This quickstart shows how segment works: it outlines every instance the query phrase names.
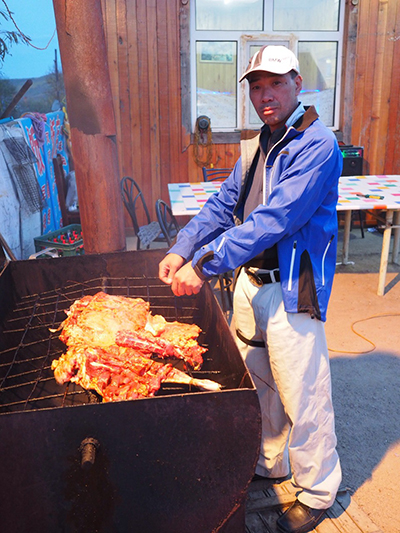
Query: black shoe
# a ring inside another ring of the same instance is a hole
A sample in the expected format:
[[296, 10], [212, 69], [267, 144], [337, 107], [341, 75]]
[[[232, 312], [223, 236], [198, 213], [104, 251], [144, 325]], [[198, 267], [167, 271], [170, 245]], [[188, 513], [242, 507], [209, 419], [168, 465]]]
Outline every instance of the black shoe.
[[262, 476], [258, 474], [254, 474], [253, 479], [252, 477], [252, 482], [257, 481], [264, 481], [268, 480], [268, 478], [264, 476]]
[[306, 533], [315, 528], [325, 513], [326, 509], [313, 509], [297, 500], [278, 518], [277, 522], [278, 528], [285, 533]]
[[254, 474], [253, 479], [252, 477], [252, 482], [259, 481], [268, 481], [272, 483], [279, 483], [283, 481], [288, 479], [289, 478], [288, 474], [287, 476], [279, 477], [268, 477], [262, 476], [258, 474]]

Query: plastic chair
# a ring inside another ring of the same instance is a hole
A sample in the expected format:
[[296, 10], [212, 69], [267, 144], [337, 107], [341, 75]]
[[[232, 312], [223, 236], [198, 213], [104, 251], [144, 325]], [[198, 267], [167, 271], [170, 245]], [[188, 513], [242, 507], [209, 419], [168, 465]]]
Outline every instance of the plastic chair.
[[[135, 234], [137, 238], [137, 250], [144, 248], [149, 248], [151, 243], [155, 241], [167, 241], [162, 234], [160, 224], [156, 221], [152, 221], [142, 192], [136, 181], [129, 177], [124, 177], [121, 181], [121, 191], [124, 204], [131, 218]], [[147, 224], [140, 226], [138, 220], [138, 215], [141, 211], [144, 214]]]
[[202, 167], [203, 177], [205, 182], [209, 181], [224, 180], [229, 176], [233, 169], [231, 168], [210, 168]]

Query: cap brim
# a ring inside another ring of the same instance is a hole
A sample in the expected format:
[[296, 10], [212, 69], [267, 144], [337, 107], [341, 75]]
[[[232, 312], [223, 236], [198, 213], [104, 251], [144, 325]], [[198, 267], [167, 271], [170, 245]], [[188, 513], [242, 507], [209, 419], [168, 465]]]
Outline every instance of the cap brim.
[[273, 74], [282, 75], [287, 74], [287, 73], [292, 71], [293, 70], [298, 74], [299, 74], [298, 70], [294, 68], [292, 68], [289, 70], [279, 71], [279, 69], [274, 70], [274, 71], [261, 68], [254, 68], [245, 72], [239, 79], [239, 83], [243, 81], [244, 79], [248, 78], [249, 75], [256, 72], [268, 72]]

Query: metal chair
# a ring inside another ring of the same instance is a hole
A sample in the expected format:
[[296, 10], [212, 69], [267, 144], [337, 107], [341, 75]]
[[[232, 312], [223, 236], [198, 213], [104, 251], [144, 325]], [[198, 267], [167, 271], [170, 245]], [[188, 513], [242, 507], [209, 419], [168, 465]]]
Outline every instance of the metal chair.
[[[159, 198], [156, 202], [156, 210], [157, 218], [161, 228], [163, 236], [164, 236], [169, 246], [171, 246], [179, 231], [181, 229], [169, 205]], [[221, 303], [223, 311], [226, 314], [228, 310], [232, 308], [232, 295], [231, 293], [232, 277], [229, 272], [215, 276], [218, 280], [221, 294]]]
[[212, 181], [220, 180], [224, 180], [229, 176], [233, 169], [231, 168], [210, 168], [202, 167], [203, 177], [205, 182]]
[[59, 201], [63, 224], [63, 226], [74, 224], [80, 224], [80, 214], [79, 209], [69, 211], [66, 204], [67, 191], [66, 190], [65, 175], [62, 163], [61, 155], [57, 153], [57, 156], [52, 160], [53, 164], [55, 180], [57, 188]]
[[[226, 315], [228, 309], [232, 308], [232, 298], [231, 287], [233, 279], [232, 278], [232, 273], [228, 272], [226, 273], [217, 275], [218, 280], [220, 288], [221, 298], [221, 303], [223, 311]], [[202, 167], [203, 177], [205, 182], [207, 182], [219, 180], [219, 181], [224, 180], [229, 176], [233, 169], [231, 168], [210, 168]]]
[[[137, 238], [137, 250], [144, 248], [149, 248], [151, 243], [155, 241], [166, 241], [162, 233], [160, 225], [157, 221], [152, 221], [142, 192], [135, 180], [129, 177], [124, 177], [121, 181], [121, 191], [124, 204], [131, 218], [135, 234]], [[141, 212], [148, 224], [140, 226], [138, 220]]]
[[170, 247], [172, 243], [176, 237], [180, 229], [180, 227], [175, 217], [172, 212], [171, 207], [167, 203], [160, 199], [158, 199], [155, 206], [156, 208], [156, 213], [158, 222], [161, 228], [162, 235]]
[[[220, 287], [221, 295], [221, 303], [224, 314], [226, 314], [229, 309], [232, 309], [233, 305], [231, 288], [233, 281], [231, 272], [226, 272], [226, 273], [218, 275], [218, 279]], [[227, 300], [228, 303], [226, 303], [226, 298]]]

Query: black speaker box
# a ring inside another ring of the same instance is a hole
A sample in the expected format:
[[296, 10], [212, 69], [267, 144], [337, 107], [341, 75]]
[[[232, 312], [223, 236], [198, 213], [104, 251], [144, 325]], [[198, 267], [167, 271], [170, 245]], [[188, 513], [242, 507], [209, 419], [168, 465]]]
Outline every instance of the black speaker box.
[[363, 175], [363, 147], [358, 147], [350, 145], [344, 146], [339, 146], [343, 156], [343, 165], [342, 176]]

